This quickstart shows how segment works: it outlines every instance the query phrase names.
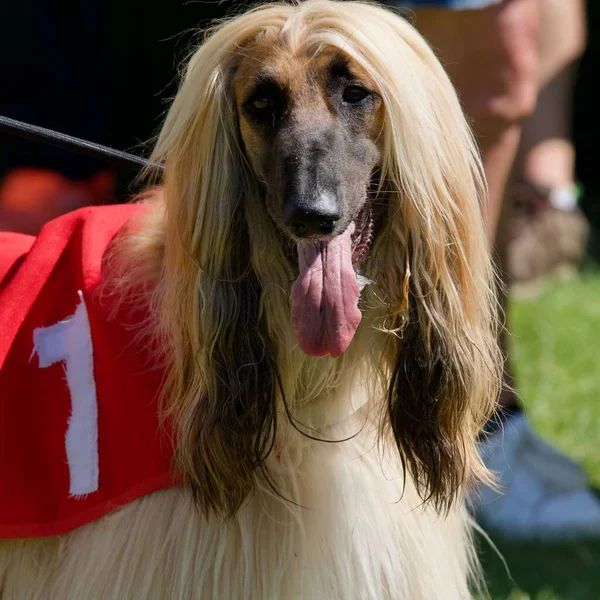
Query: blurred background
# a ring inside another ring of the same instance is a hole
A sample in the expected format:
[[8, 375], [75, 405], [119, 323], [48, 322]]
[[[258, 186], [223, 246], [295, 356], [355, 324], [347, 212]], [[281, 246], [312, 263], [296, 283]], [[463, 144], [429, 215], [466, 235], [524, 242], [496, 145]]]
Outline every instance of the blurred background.
[[[522, 404], [536, 432], [582, 466], [592, 489], [600, 487], [600, 272], [597, 265], [600, 255], [600, 117], [595, 87], [600, 70], [600, 2], [587, 1], [587, 44], [568, 88], [570, 108], [563, 115], [571, 129], [575, 160], [573, 183], [568, 192], [556, 193], [524, 177], [514, 178], [508, 196], [514, 204], [508, 262], [511, 279], [509, 311], [510, 344]], [[239, 10], [241, 2], [193, 2], [178, 0], [0, 0], [0, 114], [140, 155], [147, 155], [175, 88], [179, 65], [199, 39], [198, 31], [215, 19]], [[51, 218], [84, 205], [123, 202], [134, 192], [135, 167], [117, 167], [44, 144], [0, 132], [0, 229], [34, 234]], [[480, 540], [492, 599], [600, 599], [600, 541], [589, 539], [558, 543], [508, 542], [493, 536], [510, 570], [510, 574], [486, 541]]]

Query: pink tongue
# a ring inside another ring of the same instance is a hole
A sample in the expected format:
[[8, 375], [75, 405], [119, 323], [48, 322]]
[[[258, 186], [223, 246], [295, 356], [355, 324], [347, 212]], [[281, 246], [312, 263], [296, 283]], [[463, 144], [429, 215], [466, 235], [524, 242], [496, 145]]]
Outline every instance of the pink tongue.
[[361, 313], [358, 308], [359, 288], [356, 275], [352, 266], [351, 225], [344, 233], [332, 239], [327, 243], [299, 242], [297, 246], [300, 273], [292, 288], [292, 301], [291, 316], [300, 348], [309, 355], [324, 356], [329, 354], [334, 357], [338, 357], [347, 349], [353, 338], [361, 319]]

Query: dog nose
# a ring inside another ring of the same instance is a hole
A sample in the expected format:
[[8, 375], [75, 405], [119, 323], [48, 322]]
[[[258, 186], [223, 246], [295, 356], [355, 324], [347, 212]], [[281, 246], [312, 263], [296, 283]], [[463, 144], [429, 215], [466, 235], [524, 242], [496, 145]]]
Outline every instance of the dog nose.
[[309, 211], [300, 209], [296, 209], [291, 216], [288, 223], [295, 235], [299, 237], [309, 237], [315, 235], [325, 235], [329, 233], [333, 230], [335, 223], [339, 218], [338, 212], [332, 213], [324, 213], [320, 211]]
[[284, 212], [284, 221], [288, 227], [292, 230], [295, 235], [302, 238], [320, 235], [326, 235], [332, 232], [336, 222], [340, 219], [338, 205], [335, 196], [328, 194], [322, 194], [318, 202], [311, 205], [299, 205], [294, 203], [287, 206]]

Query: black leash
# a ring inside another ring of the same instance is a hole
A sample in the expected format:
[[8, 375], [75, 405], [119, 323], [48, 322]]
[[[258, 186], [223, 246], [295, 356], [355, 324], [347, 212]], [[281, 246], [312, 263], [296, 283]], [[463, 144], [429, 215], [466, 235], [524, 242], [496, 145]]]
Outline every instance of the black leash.
[[[149, 164], [147, 159], [125, 152], [48, 129], [33, 125], [0, 115], [0, 131], [35, 141], [41, 141], [63, 149], [70, 150], [83, 155], [101, 159], [114, 165], [141, 168], [146, 168]], [[165, 167], [161, 164], [154, 167], [161, 172]]]

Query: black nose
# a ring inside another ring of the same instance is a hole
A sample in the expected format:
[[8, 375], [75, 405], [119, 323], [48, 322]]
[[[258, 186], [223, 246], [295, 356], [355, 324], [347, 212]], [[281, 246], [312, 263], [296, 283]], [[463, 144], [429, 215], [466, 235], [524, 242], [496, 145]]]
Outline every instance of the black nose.
[[340, 217], [337, 203], [334, 198], [326, 198], [327, 201], [321, 201], [313, 206], [299, 205], [292, 203], [286, 205], [284, 212], [284, 220], [286, 224], [293, 232], [297, 237], [306, 237], [330, 234]]

